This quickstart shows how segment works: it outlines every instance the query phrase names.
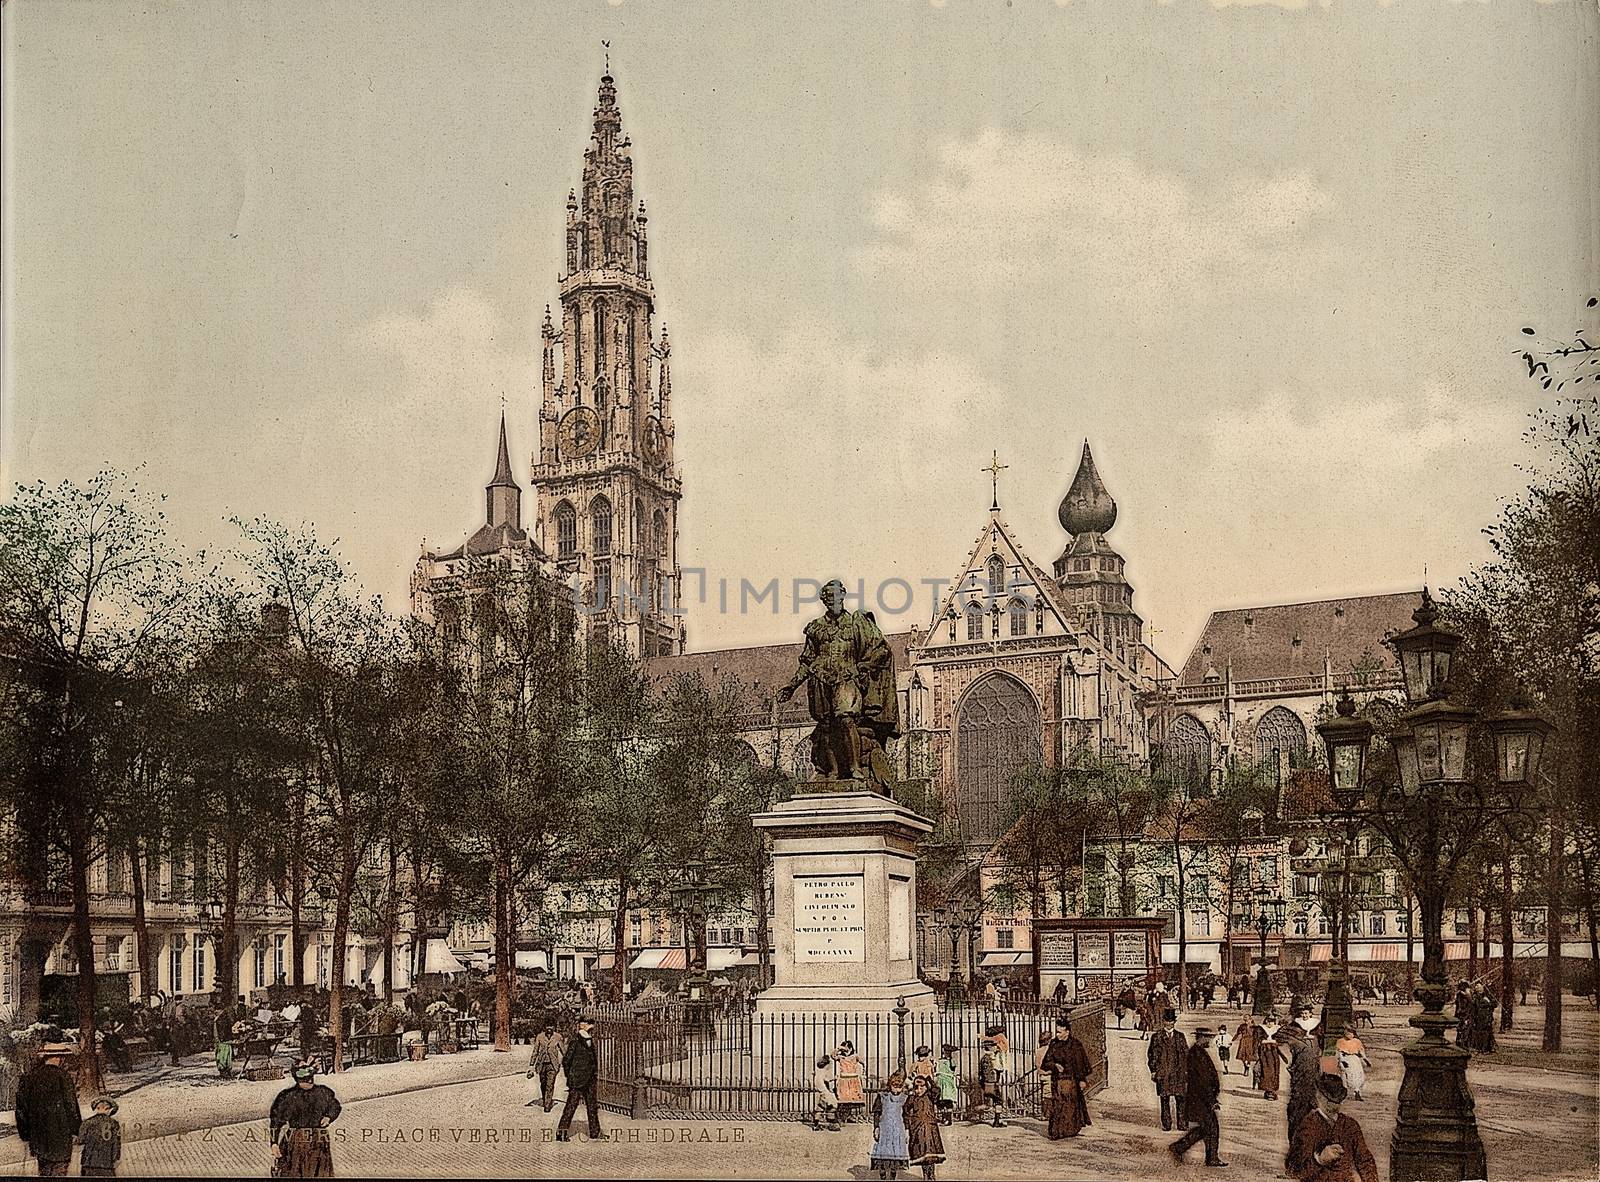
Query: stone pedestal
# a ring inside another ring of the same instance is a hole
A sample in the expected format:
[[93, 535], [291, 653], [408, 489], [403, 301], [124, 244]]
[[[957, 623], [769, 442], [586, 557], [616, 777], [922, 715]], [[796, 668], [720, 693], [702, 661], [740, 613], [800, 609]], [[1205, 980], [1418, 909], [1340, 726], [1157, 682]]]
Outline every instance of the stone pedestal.
[[935, 994], [918, 976], [915, 923], [917, 890], [916, 845], [933, 826], [917, 813], [855, 783], [822, 781], [804, 784], [799, 795], [752, 820], [771, 837], [774, 868], [774, 985], [757, 998], [760, 1013], [893, 1012], [900, 998], [911, 1012], [935, 1010]]

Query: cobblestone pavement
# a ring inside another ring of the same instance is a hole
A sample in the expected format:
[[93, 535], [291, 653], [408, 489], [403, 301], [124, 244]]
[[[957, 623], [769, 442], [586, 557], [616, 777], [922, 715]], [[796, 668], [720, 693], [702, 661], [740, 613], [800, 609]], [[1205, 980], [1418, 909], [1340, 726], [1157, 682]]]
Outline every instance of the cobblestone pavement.
[[[602, 1113], [604, 1140], [554, 1143], [556, 1114], [525, 1106], [536, 1086], [520, 1077], [521, 1058], [478, 1053], [480, 1077], [384, 1095], [379, 1077], [362, 1084], [359, 1071], [332, 1081], [346, 1102], [334, 1155], [341, 1176], [869, 1178], [870, 1129], [860, 1124], [832, 1134], [781, 1122], [639, 1121]], [[1036, 1121], [1015, 1121], [1003, 1130], [963, 1125], [944, 1131], [949, 1161], [940, 1169], [941, 1178], [1211, 1179], [1196, 1150], [1182, 1168], [1171, 1165], [1143, 1060], [1145, 1045], [1136, 1032], [1111, 1030], [1109, 1040], [1114, 1084], [1090, 1105], [1095, 1124], [1076, 1140], [1051, 1144]], [[1477, 1061], [1472, 1070], [1481, 1128], [1495, 1179], [1593, 1179], [1600, 1165], [1596, 1150], [1600, 1023], [1590, 1009], [1571, 1007], [1566, 1032], [1573, 1047], [1553, 1070]], [[132, 1141], [126, 1146], [122, 1172], [131, 1175], [264, 1176], [269, 1166], [264, 1119], [192, 1125], [193, 1131]], [[1246, 1088], [1238, 1071], [1223, 1077], [1223, 1157], [1231, 1162], [1230, 1178], [1282, 1178], [1285, 1103], [1268, 1102]], [[1365, 1101], [1346, 1106], [1365, 1128], [1385, 1176], [1401, 1045], [1409, 1036], [1404, 1011], [1380, 1011], [1378, 1028], [1366, 1035], [1374, 1065]], [[1530, 1008], [1512, 1042], [1537, 1045], [1539, 1011]], [[1180, 1021], [1185, 1030], [1226, 1017], [1236, 1025], [1239, 1013], [1218, 1008]], [[256, 1112], [264, 1112], [275, 1084], [266, 1086]], [[465, 1075], [473, 1064], [440, 1062]], [[234, 1121], [247, 1113], [236, 1104]]]

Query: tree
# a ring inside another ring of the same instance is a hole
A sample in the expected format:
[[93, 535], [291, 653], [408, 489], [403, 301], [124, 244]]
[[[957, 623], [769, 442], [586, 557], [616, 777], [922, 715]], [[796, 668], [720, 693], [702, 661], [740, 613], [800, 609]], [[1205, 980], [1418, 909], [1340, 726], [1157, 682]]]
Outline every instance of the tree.
[[1156, 800], [1150, 779], [1141, 771], [1113, 758], [1105, 758], [1086, 748], [1078, 752], [1071, 763], [1073, 792], [1072, 798], [1080, 808], [1085, 808], [1098, 833], [1105, 835], [1115, 852], [1115, 874], [1117, 885], [1118, 914], [1125, 916], [1137, 915], [1139, 903], [1139, 871], [1137, 850], [1144, 838]]
[[311, 836], [309, 847], [329, 852], [327, 859], [311, 859], [306, 870], [321, 878], [334, 909], [329, 1028], [333, 1032], [335, 1071], [343, 1070], [343, 1004], [347, 945], [360, 865], [374, 836], [385, 823], [383, 814], [397, 746], [399, 687], [395, 673], [401, 648], [400, 633], [377, 601], [362, 600], [333, 548], [319, 541], [309, 527], [292, 532], [278, 523], [260, 519], [238, 523], [251, 547], [243, 557], [261, 592], [282, 606], [285, 641], [280, 660], [280, 674], [295, 696], [298, 718], [312, 753], [310, 774], [304, 781], [305, 826]]
[[[117, 729], [118, 704], [142, 658], [170, 631], [189, 598], [183, 564], [168, 545], [160, 503], [120, 473], [105, 470], [83, 484], [17, 486], [13, 499], [0, 507], [0, 637], [15, 670], [6, 725], [15, 729], [9, 745], [17, 758], [0, 773], [21, 841], [40, 857], [55, 849], [65, 856], [73, 908], [71, 931], [78, 971], [76, 997], [82, 1045], [95, 1047], [96, 980], [89, 889], [89, 866], [104, 853], [109, 803], [118, 781], [115, 765], [107, 757], [107, 737]], [[80, 1056], [80, 1084], [95, 1092], [101, 1088], [97, 1057]]]
[[533, 571], [484, 563], [470, 568], [467, 580], [472, 598], [471, 625], [462, 644], [443, 643], [444, 686], [440, 701], [447, 718], [456, 720], [449, 761], [457, 770], [461, 829], [489, 872], [487, 894], [493, 919], [495, 958], [495, 1050], [510, 1051], [512, 1029], [512, 996], [519, 925], [516, 901], [531, 880], [547, 881], [568, 869], [582, 800], [574, 791], [581, 710], [577, 693], [579, 665], [570, 610], [561, 592]]

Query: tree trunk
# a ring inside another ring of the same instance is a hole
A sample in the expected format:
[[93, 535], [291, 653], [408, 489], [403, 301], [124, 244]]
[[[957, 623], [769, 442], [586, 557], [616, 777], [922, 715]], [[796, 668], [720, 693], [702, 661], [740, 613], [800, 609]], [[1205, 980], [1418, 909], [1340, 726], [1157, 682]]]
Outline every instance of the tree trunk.
[[1564, 858], [1566, 837], [1563, 812], [1558, 801], [1549, 816], [1550, 843], [1546, 906], [1547, 950], [1545, 973], [1545, 1016], [1542, 1047], [1547, 1052], [1560, 1052], [1562, 1044], [1562, 975], [1563, 895]]
[[223, 1006], [231, 1006], [236, 1002], [240, 992], [238, 976], [239, 950], [238, 927], [238, 905], [240, 885], [239, 838], [231, 832], [225, 839], [224, 893], [216, 979]]
[[1406, 932], [1407, 990], [1414, 990], [1415, 978], [1415, 931], [1417, 918], [1416, 911], [1416, 901], [1414, 892], [1408, 889], [1406, 896], [1407, 917]]
[[396, 848], [391, 840], [388, 844], [388, 859], [384, 932], [384, 943], [381, 956], [381, 963], [383, 978], [383, 1001], [386, 1006], [393, 1005], [394, 987], [394, 947], [398, 925], [398, 864]]
[[494, 942], [496, 950], [495, 973], [495, 1031], [494, 1050], [508, 1053], [511, 1047], [512, 995], [515, 949], [509, 856], [496, 854], [494, 876]]
[[1478, 976], [1478, 941], [1479, 933], [1478, 910], [1475, 900], [1469, 897], [1467, 907], [1469, 923], [1468, 935], [1469, 959], [1467, 979], [1475, 982]]
[[1515, 994], [1515, 976], [1514, 937], [1512, 915], [1513, 907], [1513, 859], [1509, 841], [1505, 851], [1502, 869], [1501, 914], [1502, 967], [1501, 976], [1501, 1010], [1499, 1027], [1502, 1032], [1511, 1031]]
[[88, 876], [90, 849], [88, 822], [81, 809], [72, 809], [69, 821], [69, 867], [73, 908], [72, 936], [77, 962], [78, 1045], [84, 1052], [79, 1055], [78, 1076], [80, 1093], [93, 1096], [103, 1091], [96, 1037], [96, 971], [91, 921]]
[[413, 989], [425, 971], [428, 929], [425, 912], [423, 860], [419, 853], [421, 842], [414, 843], [412, 854], [413, 888], [413, 930], [411, 946], [411, 982]]
[[294, 794], [294, 807], [291, 822], [291, 841], [289, 855], [289, 880], [292, 964], [291, 982], [299, 995], [305, 989], [304, 960], [306, 945], [303, 919], [304, 899], [304, 869], [303, 854], [305, 807], [305, 789], [303, 778], [298, 781]]
[[755, 878], [756, 931], [759, 983], [764, 990], [772, 984], [772, 974], [766, 879], [766, 862], [764, 857], [757, 863]]
[[628, 903], [631, 892], [629, 882], [624, 878], [619, 880], [617, 902], [613, 918], [613, 964], [610, 993], [613, 1001], [620, 1002], [626, 998], [625, 981], [625, 959], [624, 930], [627, 918]]
[[157, 992], [154, 977], [154, 961], [150, 944], [146, 902], [142, 843], [137, 837], [129, 843], [130, 871], [130, 883], [132, 894], [135, 941], [136, 968], [139, 976], [141, 997], [147, 999]]
[[1585, 907], [1591, 952], [1591, 983], [1594, 989], [1595, 1006], [1600, 1007], [1600, 981], [1594, 974], [1600, 974], [1600, 917], [1597, 913], [1593, 875], [1593, 849], [1587, 842], [1579, 841], [1578, 846], [1581, 873], [1583, 878]]
[[355, 881], [356, 862], [351, 835], [347, 833], [344, 838], [344, 848], [337, 887], [333, 936], [332, 965], [329, 984], [330, 992], [329, 1027], [333, 1042], [334, 1072], [344, 1071], [343, 1055], [344, 1041], [342, 994], [346, 972], [346, 946]]
[[1176, 884], [1177, 896], [1175, 904], [1179, 962], [1178, 985], [1179, 1009], [1183, 1008], [1187, 1000], [1187, 962], [1186, 951], [1187, 947], [1186, 924], [1186, 879], [1181, 846], [1175, 838], [1174, 843]]

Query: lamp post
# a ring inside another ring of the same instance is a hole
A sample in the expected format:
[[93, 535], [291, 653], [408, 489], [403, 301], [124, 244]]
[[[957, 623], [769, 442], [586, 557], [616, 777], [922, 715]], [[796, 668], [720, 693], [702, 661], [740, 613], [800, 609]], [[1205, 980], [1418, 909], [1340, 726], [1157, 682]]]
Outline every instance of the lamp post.
[[1266, 941], [1269, 932], [1282, 929], [1287, 902], [1280, 896], [1270, 895], [1267, 887], [1263, 884], [1256, 892], [1254, 925], [1259, 933], [1259, 969], [1253, 993], [1252, 1014], [1263, 1018], [1274, 1008], [1273, 988], [1267, 964]]
[[978, 947], [983, 909], [981, 900], [968, 899], [962, 906], [962, 914], [968, 938], [968, 977], [974, 990], [977, 991], [978, 977]]
[[[1455, 1022], [1442, 1013], [1447, 998], [1443, 930], [1447, 885], [1493, 821], [1516, 827], [1526, 818], [1525, 797], [1535, 783], [1546, 741], [1555, 728], [1519, 700], [1507, 711], [1487, 717], [1448, 698], [1448, 678], [1461, 637], [1437, 624], [1438, 613], [1426, 589], [1413, 617], [1416, 626], [1386, 641], [1399, 657], [1408, 707], [1387, 737], [1395, 759], [1395, 776], [1364, 782], [1365, 750], [1371, 730], [1354, 718], [1354, 707], [1341, 701], [1337, 718], [1319, 728], [1328, 747], [1335, 807], [1341, 816], [1368, 820], [1385, 835], [1412, 878], [1422, 920], [1424, 952], [1421, 984], [1415, 991], [1423, 1009], [1409, 1021], [1421, 1033], [1402, 1050], [1404, 1068], [1391, 1147], [1390, 1174], [1397, 1181], [1451, 1182], [1487, 1176], [1486, 1157], [1465, 1072], [1470, 1053], [1444, 1038]], [[1492, 768], [1469, 759], [1469, 750], [1486, 730], [1493, 743]]]
[[951, 946], [951, 960], [947, 979], [946, 1004], [948, 1008], [957, 1008], [965, 1003], [965, 990], [959, 956], [959, 939], [964, 926], [964, 920], [958, 908], [954, 904], [939, 907], [935, 914], [935, 923], [942, 925], [948, 930]]
[[1346, 690], [1337, 703], [1335, 717], [1317, 726], [1328, 753], [1333, 807], [1320, 810], [1323, 817], [1344, 824], [1344, 842], [1341, 875], [1339, 924], [1333, 933], [1334, 945], [1320, 1022], [1325, 1051], [1340, 1037], [1345, 1026], [1354, 1021], [1354, 1010], [1349, 983], [1348, 950], [1350, 859], [1354, 840], [1363, 818], [1355, 807], [1363, 783], [1366, 753], [1374, 730], [1369, 722], [1356, 717], [1356, 705]]
[[710, 983], [705, 959], [701, 956], [698, 935], [703, 929], [705, 916], [704, 895], [709, 885], [704, 876], [704, 862], [692, 860], [686, 864], [687, 879], [684, 884], [675, 890], [677, 908], [684, 917], [685, 930], [684, 934], [686, 974], [684, 985], [686, 1001], [686, 1029], [690, 1034], [711, 1037], [714, 1033], [710, 993]]

